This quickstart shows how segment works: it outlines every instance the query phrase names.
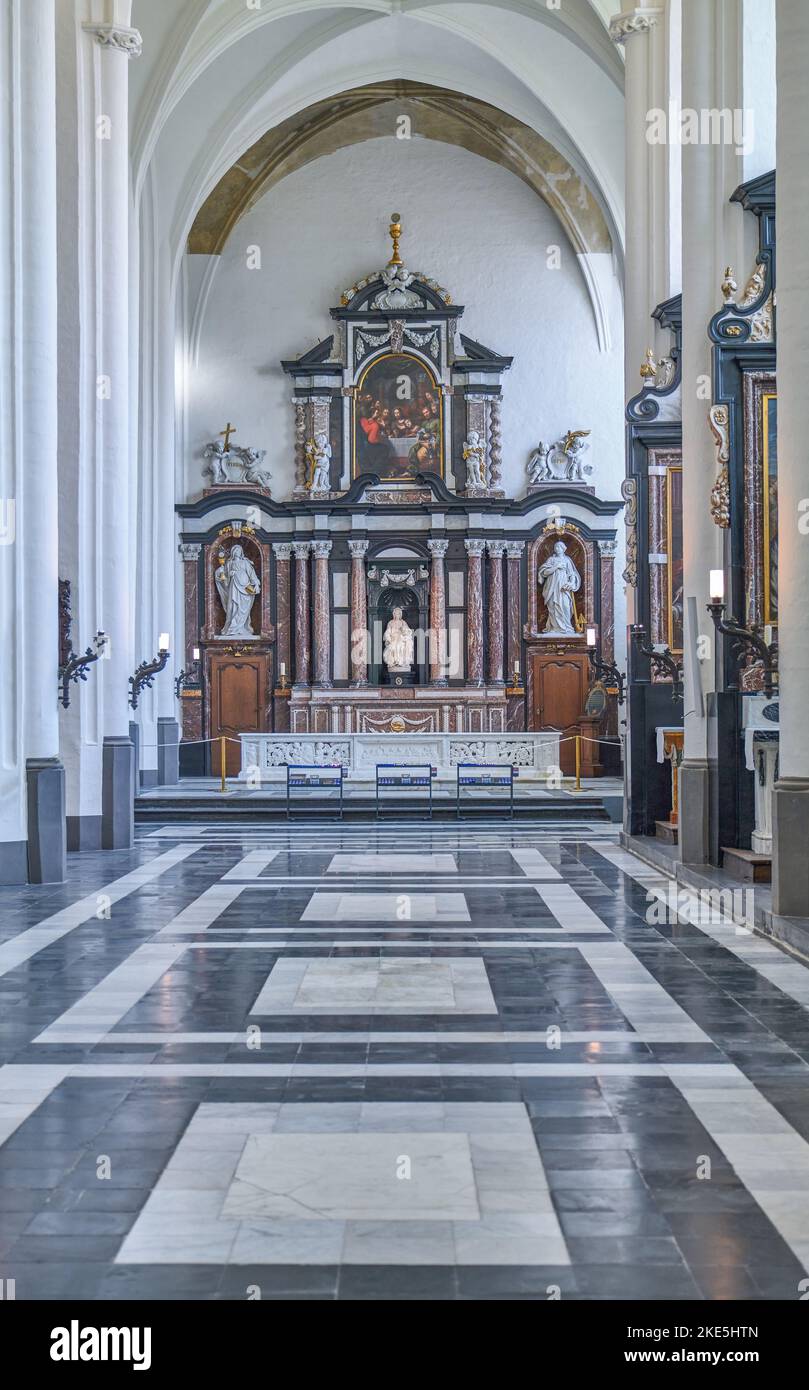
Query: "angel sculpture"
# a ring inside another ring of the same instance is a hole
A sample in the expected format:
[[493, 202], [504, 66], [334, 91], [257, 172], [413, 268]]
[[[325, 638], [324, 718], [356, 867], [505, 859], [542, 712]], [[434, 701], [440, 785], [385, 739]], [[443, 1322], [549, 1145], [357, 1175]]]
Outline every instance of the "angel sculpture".
[[463, 458], [466, 463], [467, 477], [467, 487], [486, 488], [485, 464], [484, 459], [484, 446], [481, 442], [481, 437], [478, 431], [469, 431], [469, 437], [464, 443], [462, 453]]
[[325, 433], [319, 432], [307, 443], [305, 452], [310, 466], [310, 480], [307, 488], [311, 493], [326, 492], [330, 490], [330, 480], [329, 475], [332, 450]]

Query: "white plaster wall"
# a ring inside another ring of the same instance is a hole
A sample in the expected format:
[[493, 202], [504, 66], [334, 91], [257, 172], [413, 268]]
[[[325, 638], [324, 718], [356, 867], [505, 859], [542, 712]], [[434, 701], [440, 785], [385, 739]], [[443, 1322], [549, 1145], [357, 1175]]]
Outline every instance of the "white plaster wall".
[[[280, 359], [297, 357], [333, 330], [328, 311], [351, 282], [384, 264], [390, 251], [386, 230], [391, 210], [403, 213], [403, 255], [409, 266], [435, 276], [465, 308], [462, 331], [516, 360], [504, 379], [503, 434], [504, 484], [509, 495], [523, 495], [526, 460], [539, 439], [552, 442], [570, 428], [590, 428], [595, 487], [602, 496], [617, 497], [623, 473], [621, 302], [617, 283], [610, 284], [613, 351], [600, 353], [591, 306], [577, 259], [553, 213], [514, 175], [471, 153], [425, 140], [401, 141], [381, 138], [323, 158], [284, 179], [235, 227], [214, 277], [199, 337], [198, 356], [189, 373], [188, 430], [185, 487], [190, 500], [203, 486], [201, 449], [230, 419], [239, 427], [234, 442], [267, 448], [275, 497], [288, 497], [293, 483], [293, 436], [289, 381], [280, 370]], [[248, 247], [260, 247], [261, 269], [247, 269]], [[561, 268], [548, 269], [548, 247], [561, 247]]]

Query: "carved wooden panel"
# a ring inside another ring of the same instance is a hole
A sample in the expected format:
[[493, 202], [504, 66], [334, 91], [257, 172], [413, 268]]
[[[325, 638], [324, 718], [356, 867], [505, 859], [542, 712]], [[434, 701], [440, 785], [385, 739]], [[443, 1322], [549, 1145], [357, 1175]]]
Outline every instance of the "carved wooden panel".
[[[546, 652], [534, 649], [529, 654], [529, 726], [532, 730], [555, 729], [571, 735], [577, 732], [578, 722], [583, 712], [589, 686], [589, 665], [586, 653], [572, 650]], [[560, 767], [565, 774], [571, 774], [576, 766], [573, 740], [560, 744]]]
[[[210, 735], [214, 740], [224, 735], [237, 740], [240, 733], [267, 732], [269, 728], [267, 714], [270, 690], [269, 675], [269, 654], [265, 652], [241, 656], [212, 654], [210, 662]], [[236, 776], [240, 769], [240, 749], [237, 743], [227, 743], [226, 771], [228, 776]], [[214, 776], [221, 773], [220, 744], [214, 743], [212, 747], [212, 769]]]

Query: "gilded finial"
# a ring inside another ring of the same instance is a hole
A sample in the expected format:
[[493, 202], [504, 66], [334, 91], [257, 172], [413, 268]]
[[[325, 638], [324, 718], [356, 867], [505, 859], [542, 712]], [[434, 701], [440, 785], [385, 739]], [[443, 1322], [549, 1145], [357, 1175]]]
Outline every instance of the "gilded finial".
[[388, 263], [389, 266], [398, 266], [403, 264], [399, 252], [399, 240], [402, 234], [401, 217], [401, 213], [395, 212], [391, 214], [389, 232], [393, 245], [393, 253]]
[[658, 371], [658, 366], [655, 360], [652, 348], [647, 348], [645, 354], [645, 358], [639, 370], [641, 378], [645, 381], [655, 379]]
[[732, 301], [738, 286], [731, 266], [727, 266], [725, 270], [721, 290], [725, 303]]

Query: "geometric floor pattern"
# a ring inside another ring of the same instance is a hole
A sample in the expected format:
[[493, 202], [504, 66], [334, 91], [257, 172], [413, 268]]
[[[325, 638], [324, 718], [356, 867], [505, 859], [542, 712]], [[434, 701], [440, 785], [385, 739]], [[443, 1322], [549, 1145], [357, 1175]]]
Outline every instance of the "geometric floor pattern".
[[512, 823], [494, 817], [474, 824], [166, 825], [141, 835], [132, 853], [70, 856], [67, 885], [0, 891], [0, 1279], [14, 1279], [17, 1299], [102, 1298], [244, 1299], [258, 1285], [264, 1298], [799, 1299], [809, 1260], [809, 968], [723, 918], [666, 906], [667, 882], [617, 845], [616, 828], [597, 822]]

